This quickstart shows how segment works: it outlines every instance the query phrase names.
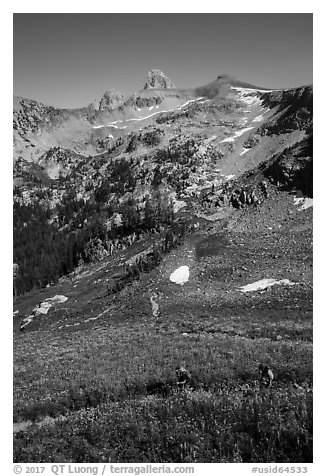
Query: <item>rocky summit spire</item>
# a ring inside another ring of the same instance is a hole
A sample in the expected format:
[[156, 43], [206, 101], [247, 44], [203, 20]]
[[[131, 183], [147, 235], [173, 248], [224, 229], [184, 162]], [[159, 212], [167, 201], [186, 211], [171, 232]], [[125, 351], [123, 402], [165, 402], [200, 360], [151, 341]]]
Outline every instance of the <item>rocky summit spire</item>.
[[177, 87], [171, 82], [171, 80], [167, 77], [165, 76], [163, 72], [157, 69], [153, 69], [148, 72], [146, 82], [144, 86], [144, 89], [173, 89]]
[[114, 89], [111, 90], [106, 92], [103, 96], [100, 101], [99, 108], [100, 111], [111, 111], [119, 107], [123, 102], [124, 98], [124, 94], [119, 91], [118, 91]]

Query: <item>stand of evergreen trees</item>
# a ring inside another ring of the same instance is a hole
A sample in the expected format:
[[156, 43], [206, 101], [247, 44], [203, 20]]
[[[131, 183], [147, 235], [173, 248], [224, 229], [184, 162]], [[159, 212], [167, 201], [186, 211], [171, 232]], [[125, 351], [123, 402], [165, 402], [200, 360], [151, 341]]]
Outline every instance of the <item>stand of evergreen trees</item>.
[[[92, 256], [87, 252], [87, 245], [96, 238], [100, 240], [105, 244], [111, 240], [120, 239], [133, 233], [137, 234], [171, 224], [174, 218], [172, 206], [161, 198], [159, 193], [147, 199], [142, 211], [133, 199], [121, 203], [115, 202], [105, 206], [102, 201], [108, 197], [97, 196], [96, 200], [90, 201], [78, 200], [72, 191], [65, 195], [61, 203], [56, 209], [56, 218], [53, 218], [53, 211], [46, 208], [38, 202], [26, 205], [14, 201], [14, 262], [19, 265], [19, 272], [16, 282], [16, 292], [18, 296], [33, 289], [42, 287], [73, 271], [81, 260], [86, 263], [92, 260]], [[122, 224], [109, 229], [104, 223], [115, 213], [119, 213], [122, 218]]]

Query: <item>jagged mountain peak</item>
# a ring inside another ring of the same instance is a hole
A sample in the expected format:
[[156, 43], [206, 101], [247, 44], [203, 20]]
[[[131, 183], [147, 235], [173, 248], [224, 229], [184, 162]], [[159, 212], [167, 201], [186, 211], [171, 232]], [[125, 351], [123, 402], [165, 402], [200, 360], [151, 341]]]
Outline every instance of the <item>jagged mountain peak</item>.
[[175, 89], [176, 87], [172, 82], [161, 70], [156, 69], [152, 69], [148, 72], [146, 82], [144, 86], [144, 89]]
[[121, 92], [115, 89], [110, 89], [104, 93], [100, 101], [99, 107], [99, 111], [104, 111], [113, 110], [120, 106], [123, 103], [124, 99], [124, 94]]

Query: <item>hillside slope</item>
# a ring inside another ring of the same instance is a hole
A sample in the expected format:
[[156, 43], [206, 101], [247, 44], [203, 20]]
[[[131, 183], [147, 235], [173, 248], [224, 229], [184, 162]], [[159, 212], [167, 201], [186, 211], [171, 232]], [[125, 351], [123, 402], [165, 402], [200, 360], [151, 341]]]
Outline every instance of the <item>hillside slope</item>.
[[[312, 340], [312, 216], [310, 207], [304, 211], [294, 197], [273, 187], [268, 198], [257, 209], [251, 208], [233, 212], [226, 222], [197, 219], [200, 224], [196, 232], [185, 236], [183, 244], [164, 257], [158, 267], [147, 272], [115, 294], [107, 294], [107, 281], [124, 272], [124, 264], [135, 254], [147, 249], [157, 237], [148, 237], [134, 248], [118, 252], [113, 258], [78, 270], [76, 274], [43, 291], [26, 296], [14, 305], [21, 317], [30, 313], [39, 303], [55, 296], [66, 296], [67, 301], [53, 306], [46, 315], [39, 314], [23, 333], [19, 331], [19, 317], [15, 319], [14, 358], [15, 397], [14, 402], [15, 431], [24, 428], [14, 437], [15, 461], [64, 462], [110, 461], [115, 462], [311, 462], [312, 430], [311, 426]], [[192, 373], [194, 389], [180, 395], [173, 393], [174, 367], [184, 365]], [[260, 388], [257, 367], [260, 362], [269, 365], [275, 374], [273, 389]], [[190, 280], [182, 286], [172, 283], [168, 277], [180, 266], [189, 266]], [[158, 296], [159, 317], [152, 315], [151, 296]], [[243, 287], [256, 282], [256, 291], [242, 292]], [[163, 423], [172, 445], [167, 445], [161, 430]], [[262, 280], [275, 280], [275, 285], [264, 289]], [[44, 416], [52, 417], [42, 423]], [[257, 414], [252, 421], [254, 408]]]
[[[213, 86], [194, 91], [146, 89], [123, 103], [134, 112], [123, 116], [120, 104], [110, 119], [92, 124], [92, 146], [97, 153], [90, 155], [55, 146], [39, 155], [35, 164], [22, 159], [16, 162], [15, 216], [15, 258], [19, 268], [14, 313], [14, 460], [18, 462], [251, 462], [306, 463], [312, 461], [312, 102], [312, 87], [278, 91], [264, 91], [222, 75]], [[175, 367], [184, 365], [192, 374], [191, 384], [182, 393], [176, 388]], [[272, 388], [266, 388], [259, 379], [258, 364], [269, 365], [275, 376]], [[189, 270], [189, 279], [182, 285], [171, 281], [171, 274], [180, 268]]]

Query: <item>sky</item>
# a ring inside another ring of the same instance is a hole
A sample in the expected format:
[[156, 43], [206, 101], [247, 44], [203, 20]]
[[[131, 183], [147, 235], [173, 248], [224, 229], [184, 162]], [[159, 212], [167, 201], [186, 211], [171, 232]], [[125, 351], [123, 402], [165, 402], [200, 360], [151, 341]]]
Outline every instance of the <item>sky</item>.
[[58, 13], [15, 13], [13, 27], [13, 94], [33, 99], [58, 107], [73, 107], [84, 106], [103, 95], [105, 91], [115, 88], [128, 95], [143, 88], [148, 70], [155, 68], [161, 69], [179, 88], [197, 87], [212, 82], [220, 73], [228, 73], [246, 82], [269, 88], [289, 87], [312, 83], [312, 13], [266, 14], [174, 13], [143, 14], [139, 13], [93, 13]]

